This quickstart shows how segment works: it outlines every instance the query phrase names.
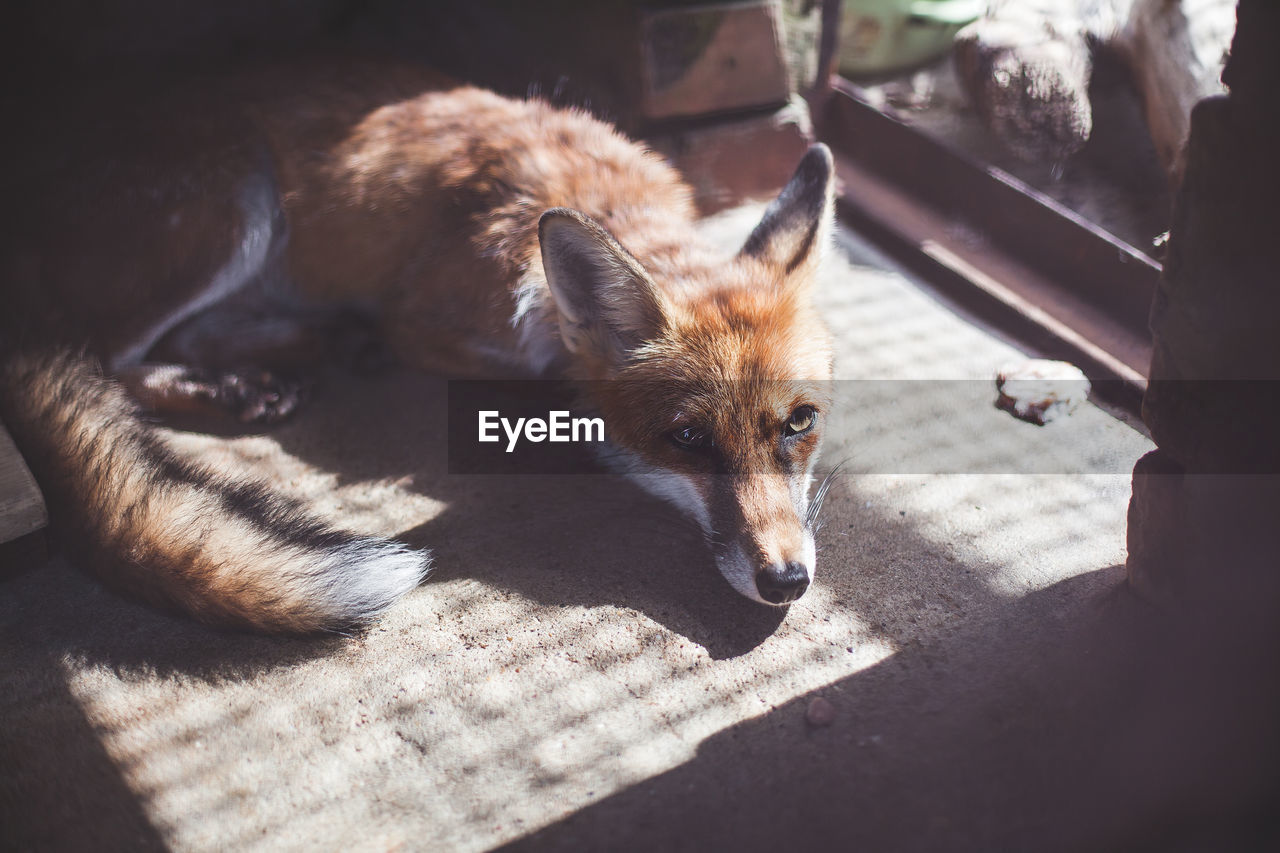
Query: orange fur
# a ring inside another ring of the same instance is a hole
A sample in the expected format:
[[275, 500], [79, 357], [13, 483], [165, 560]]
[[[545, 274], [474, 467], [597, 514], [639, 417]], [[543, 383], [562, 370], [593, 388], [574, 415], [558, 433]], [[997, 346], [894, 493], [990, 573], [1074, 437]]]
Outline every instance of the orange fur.
[[[668, 164], [581, 111], [504, 98], [411, 67], [361, 64], [291, 68], [181, 86], [73, 125], [84, 157], [71, 175], [54, 178], [54, 165], [33, 167], [35, 203], [22, 223], [6, 232], [3, 273], [20, 294], [18, 321], [5, 331], [12, 348], [71, 344], [119, 367], [156, 352], [207, 302], [239, 299], [268, 277], [282, 277], [307, 302], [371, 305], [394, 352], [411, 365], [458, 375], [561, 374], [579, 380], [606, 380], [592, 399], [635, 472], [664, 471], [686, 483], [721, 561], [733, 548], [737, 588], [757, 598], [750, 576], [811, 557], [812, 537], [804, 515], [830, 375], [830, 345], [807, 292], [831, 218], [830, 155], [813, 152], [738, 256], [727, 258], [696, 241], [690, 189]], [[317, 605], [306, 572], [357, 540], [321, 543], [329, 534], [291, 509], [236, 514], [212, 475], [182, 475], [110, 389], [73, 358], [9, 359], [9, 378], [34, 377], [34, 391], [5, 395], [4, 407], [77, 530], [114, 557], [100, 561], [106, 578], [151, 600], [180, 606], [204, 619], [275, 630], [311, 630], [369, 616], [387, 602], [341, 608]], [[153, 401], [180, 397], [191, 382], [172, 371], [146, 375], [137, 387]], [[694, 423], [715, 437], [714, 452], [692, 453], [671, 440], [673, 428]], [[788, 418], [811, 408], [819, 423], [799, 436], [786, 434]], [[376, 541], [366, 546], [407, 578], [415, 572]], [[89, 438], [111, 415], [119, 447]], [[196, 538], [178, 534], [195, 517], [207, 519]], [[271, 526], [307, 532], [291, 540]]]

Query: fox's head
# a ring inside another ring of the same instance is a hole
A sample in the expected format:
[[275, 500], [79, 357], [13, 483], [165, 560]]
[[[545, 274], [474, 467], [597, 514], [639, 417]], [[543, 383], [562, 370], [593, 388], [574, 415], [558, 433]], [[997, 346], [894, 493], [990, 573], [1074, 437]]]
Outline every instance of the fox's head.
[[728, 261], [643, 264], [604, 228], [576, 211], [558, 207], [544, 214], [539, 225], [543, 264], [565, 344], [592, 380], [587, 391], [605, 420], [610, 461], [649, 491], [678, 506], [698, 522], [711, 545], [717, 567], [739, 593], [776, 606], [794, 601], [806, 590], [814, 573], [815, 551], [809, 485], [830, 404], [831, 350], [829, 335], [811, 303], [811, 288], [820, 256], [831, 234], [833, 159], [825, 146], [815, 145], [734, 258]]

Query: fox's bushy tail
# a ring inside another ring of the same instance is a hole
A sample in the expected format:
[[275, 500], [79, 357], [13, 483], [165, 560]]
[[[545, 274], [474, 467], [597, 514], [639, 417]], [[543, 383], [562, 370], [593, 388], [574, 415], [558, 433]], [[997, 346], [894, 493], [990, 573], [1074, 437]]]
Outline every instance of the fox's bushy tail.
[[369, 621], [421, 581], [429, 569], [428, 555], [389, 541], [339, 531], [311, 517], [295, 502], [273, 493], [261, 484], [233, 480], [179, 457], [139, 415], [133, 401], [88, 360], [66, 352], [9, 355], [0, 369], [0, 417], [14, 435], [47, 499], [52, 525], [65, 536], [74, 559], [115, 588], [161, 606], [176, 607], [205, 622], [272, 632], [304, 633], [339, 629]]

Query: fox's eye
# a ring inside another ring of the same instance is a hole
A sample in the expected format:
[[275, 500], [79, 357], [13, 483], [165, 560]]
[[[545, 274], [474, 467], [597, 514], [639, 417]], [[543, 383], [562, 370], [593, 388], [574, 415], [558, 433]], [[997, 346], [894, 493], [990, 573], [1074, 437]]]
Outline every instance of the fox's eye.
[[816, 411], [812, 406], [802, 405], [794, 410], [786, 423], [784, 431], [786, 435], [793, 436], [806, 432], [812, 427], [816, 420]]
[[714, 445], [713, 437], [706, 431], [698, 427], [688, 427], [674, 431], [670, 435], [673, 442], [682, 449], [691, 450], [696, 450], [708, 448]]

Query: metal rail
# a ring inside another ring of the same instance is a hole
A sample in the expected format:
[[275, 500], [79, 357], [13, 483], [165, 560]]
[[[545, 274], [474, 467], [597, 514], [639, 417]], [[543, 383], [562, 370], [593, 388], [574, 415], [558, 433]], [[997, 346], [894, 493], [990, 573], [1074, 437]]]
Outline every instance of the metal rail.
[[835, 152], [841, 185], [839, 209], [844, 220], [957, 304], [1050, 357], [1073, 361], [1094, 381], [1097, 395], [1137, 413], [1152, 353], [1147, 318], [1162, 267], [1134, 248], [999, 169], [980, 164], [864, 101], [852, 85], [837, 78], [825, 92], [815, 92], [814, 112], [819, 135]]

